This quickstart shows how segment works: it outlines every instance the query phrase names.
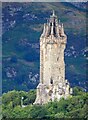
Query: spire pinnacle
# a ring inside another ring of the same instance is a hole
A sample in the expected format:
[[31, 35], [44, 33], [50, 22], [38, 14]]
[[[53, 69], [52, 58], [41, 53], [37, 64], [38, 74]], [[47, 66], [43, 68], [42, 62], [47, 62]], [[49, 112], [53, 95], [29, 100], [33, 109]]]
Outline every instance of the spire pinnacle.
[[47, 24], [49, 24], [49, 20], [47, 18]]
[[45, 34], [46, 30], [46, 24], [44, 23], [44, 24], [43, 32], [41, 36], [42, 38]]
[[59, 20], [59, 25], [60, 23], [60, 18]]
[[55, 11], [53, 9], [53, 14], [51, 15], [55, 16]]
[[63, 22], [62, 24], [62, 29], [63, 27]]
[[53, 27], [54, 27], [52, 22], [51, 33], [52, 36], [54, 34]]
[[61, 28], [62, 30], [61, 29], [62, 33], [61, 32], [62, 36], [66, 35], [64, 33], [64, 27], [62, 22]]

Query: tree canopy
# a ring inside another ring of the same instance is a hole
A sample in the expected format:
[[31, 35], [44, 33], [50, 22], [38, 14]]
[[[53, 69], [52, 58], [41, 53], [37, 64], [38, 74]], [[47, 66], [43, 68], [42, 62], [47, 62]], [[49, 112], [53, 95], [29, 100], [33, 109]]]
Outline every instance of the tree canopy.
[[[62, 98], [60, 101], [55, 100], [54, 102], [50, 102], [44, 105], [33, 105], [34, 102], [36, 97], [36, 91], [34, 90], [30, 90], [29, 92], [19, 91], [11, 91], [2, 95], [2, 113], [3, 119], [6, 118], [45, 118], [43, 117], [50, 118], [88, 118], [88, 93], [83, 91], [77, 87], [76, 86], [73, 90], [73, 96], [66, 99]], [[23, 103], [25, 106], [26, 107], [22, 107], [21, 104], [21, 97], [23, 97]]]

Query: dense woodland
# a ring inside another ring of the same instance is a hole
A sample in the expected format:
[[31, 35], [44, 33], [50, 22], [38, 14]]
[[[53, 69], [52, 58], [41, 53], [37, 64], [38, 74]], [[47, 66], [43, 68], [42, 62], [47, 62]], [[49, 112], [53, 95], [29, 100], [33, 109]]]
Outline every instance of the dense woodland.
[[[4, 93], [2, 97], [2, 111], [3, 119], [10, 118], [38, 118], [49, 117], [53, 120], [53, 118], [86, 118], [87, 120], [88, 116], [88, 93], [84, 92], [83, 91], [82, 89], [78, 87], [74, 87], [73, 90], [73, 96], [65, 100], [63, 97], [60, 101], [55, 100], [54, 102], [49, 102], [48, 104], [42, 105], [33, 105], [33, 103], [35, 100], [36, 95], [36, 91], [34, 90], [28, 91], [30, 92], [18, 91], [14, 91], [16, 90], [6, 93]], [[27, 107], [21, 107], [21, 97], [24, 97], [23, 102], [23, 104]]]

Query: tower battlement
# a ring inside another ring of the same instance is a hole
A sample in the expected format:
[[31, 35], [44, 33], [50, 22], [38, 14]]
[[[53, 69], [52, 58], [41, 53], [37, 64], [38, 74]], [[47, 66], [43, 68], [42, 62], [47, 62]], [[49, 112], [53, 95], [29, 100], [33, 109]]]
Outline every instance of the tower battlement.
[[60, 19], [58, 24], [58, 19], [54, 12], [53, 13], [50, 17], [50, 19], [46, 22], [48, 23], [44, 23], [44, 27], [43, 32], [41, 36], [41, 38], [47, 38], [51, 37], [51, 36], [59, 39], [60, 38], [66, 37], [65, 33], [64, 32], [64, 28], [63, 24], [60, 23]]
[[64, 51], [66, 47], [67, 39], [67, 37], [64, 31], [64, 27], [63, 24], [60, 23], [60, 19], [59, 22], [58, 24], [58, 22], [57, 15], [56, 17], [54, 10], [52, 15], [51, 15], [49, 20], [44, 25], [43, 33], [41, 34], [40, 41], [40, 82], [38, 86], [37, 87], [37, 94], [36, 99], [34, 104], [44, 104], [50, 101], [54, 101], [55, 99], [59, 100], [63, 97], [66, 98], [72, 93], [72, 89], [70, 87], [69, 81], [65, 80], [65, 68], [64, 55]]

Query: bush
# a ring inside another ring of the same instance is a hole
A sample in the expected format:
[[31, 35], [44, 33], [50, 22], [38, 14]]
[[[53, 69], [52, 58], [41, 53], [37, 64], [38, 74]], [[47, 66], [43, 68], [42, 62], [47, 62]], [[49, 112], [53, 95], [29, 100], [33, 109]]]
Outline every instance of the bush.
[[73, 94], [74, 96], [83, 94], [83, 89], [77, 86], [78, 87], [74, 87], [73, 90]]
[[[28, 91], [30, 92], [19, 91], [15, 91], [9, 92], [5, 94], [3, 94], [2, 98], [3, 118], [12, 118], [10, 117], [18, 118], [16, 117], [21, 118], [40, 118], [42, 119], [44, 117], [50, 117], [51, 119], [56, 118], [78, 118], [76, 117], [81, 118], [88, 118], [88, 93], [83, 92], [79, 90], [77, 89], [79, 88], [74, 88], [75, 92], [75, 95], [77, 96], [73, 96], [70, 98], [66, 99], [62, 99], [59, 101], [55, 100], [54, 102], [50, 102], [46, 104], [41, 106], [42, 105], [32, 105], [35, 100], [36, 95], [36, 91], [34, 90]], [[23, 103], [28, 106], [23, 108], [20, 106], [20, 102], [22, 95], [24, 98]], [[14, 108], [13, 106], [14, 103]]]

